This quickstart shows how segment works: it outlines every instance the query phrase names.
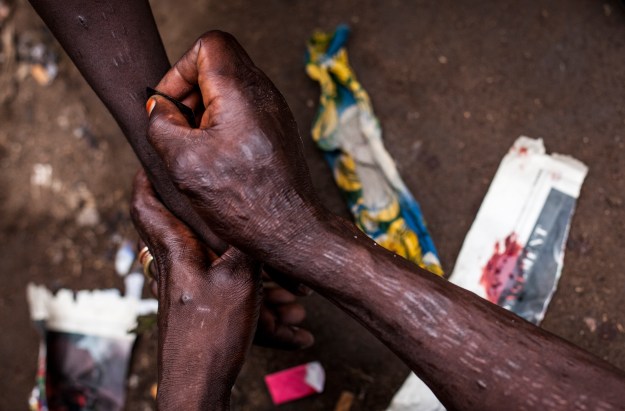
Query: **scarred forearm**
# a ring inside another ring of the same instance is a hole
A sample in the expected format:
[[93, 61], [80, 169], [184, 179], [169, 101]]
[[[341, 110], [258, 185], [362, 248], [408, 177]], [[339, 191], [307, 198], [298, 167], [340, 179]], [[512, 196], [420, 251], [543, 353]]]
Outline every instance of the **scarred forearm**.
[[62, 1], [44, 0], [28, 0], [66, 51], [81, 73], [116, 120], [145, 169], [160, 196], [171, 211], [190, 226], [216, 251], [223, 252], [227, 245], [215, 236], [189, 205], [188, 200], [177, 192], [164, 168], [163, 163], [145, 137], [148, 121], [145, 113], [146, 87], [156, 85], [170, 67], [148, 0], [125, 0], [93, 1], [69, 0]]
[[625, 376], [623, 372], [554, 335], [535, 326], [499, 307], [428, 272], [382, 248], [351, 224], [337, 217], [330, 216], [318, 224], [319, 228], [276, 248], [285, 252], [274, 256], [272, 263], [328, 298], [364, 325], [408, 364], [413, 371], [427, 383], [448, 409], [477, 410], [528, 409], [581, 410], [609, 410], [625, 408]]

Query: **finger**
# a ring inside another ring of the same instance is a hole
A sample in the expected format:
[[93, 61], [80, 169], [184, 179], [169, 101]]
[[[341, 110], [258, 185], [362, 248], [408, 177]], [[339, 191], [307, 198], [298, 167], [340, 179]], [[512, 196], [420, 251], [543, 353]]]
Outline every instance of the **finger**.
[[149, 288], [152, 294], [155, 298], [157, 298], [159, 297], [158, 290], [158, 283], [157, 281], [152, 279], [149, 284]]
[[292, 303], [296, 301], [296, 296], [288, 291], [282, 288], [270, 288], [264, 287], [264, 298], [267, 304], [272, 305], [276, 305]]
[[193, 234], [187, 226], [171, 214], [167, 208], [163, 205], [157, 197], [155, 192], [144, 171], [140, 170], [135, 176], [130, 214], [134, 224], [141, 238], [153, 252], [160, 250], [168, 252], [172, 252], [176, 248], [183, 247], [184, 240], [194, 238]]
[[274, 269], [269, 266], [265, 266], [265, 271], [270, 277], [274, 281], [283, 288], [298, 296], [307, 296], [312, 294], [312, 290], [308, 287], [298, 281], [297, 281], [286, 276], [279, 271]]
[[291, 349], [291, 350], [308, 348], [314, 344], [314, 335], [305, 329], [294, 326], [280, 324], [276, 330], [275, 337], [276, 341], [282, 341], [284, 344], [282, 349]]
[[314, 337], [308, 330], [291, 325], [283, 324], [279, 322], [275, 314], [271, 310], [262, 305], [260, 312], [259, 319], [259, 323], [254, 341], [256, 345], [282, 349], [289, 350], [295, 350], [310, 347], [314, 342]]
[[195, 125], [200, 124], [205, 110], [202, 100], [202, 96], [200, 92], [199, 88], [195, 88], [194, 91], [189, 94], [185, 99], [181, 101], [181, 103], [192, 109], [194, 113], [195, 119]]
[[214, 83], [210, 80], [216, 77], [227, 77], [233, 75], [243, 68], [253, 66], [252, 61], [242, 47], [232, 35], [219, 31], [209, 31], [200, 37], [189, 51], [185, 53], [175, 65], [166, 74], [158, 84], [157, 89], [181, 101], [192, 93], [194, 87], [200, 84], [205, 107], [208, 106], [208, 102], [213, 100], [214, 94], [212, 87]]
[[306, 311], [303, 306], [297, 303], [290, 303], [277, 306], [273, 308], [274, 312], [275, 312], [280, 323], [287, 325], [297, 325], [304, 321], [306, 315]]
[[148, 135], [147, 135], [149, 143], [154, 147], [157, 153], [165, 162], [165, 164], [170, 172], [172, 171], [172, 165], [184, 160], [183, 151], [191, 145], [194, 136], [202, 131], [191, 128], [184, 116], [172, 102], [165, 98], [160, 96], [152, 96], [145, 105], [149, 115]]

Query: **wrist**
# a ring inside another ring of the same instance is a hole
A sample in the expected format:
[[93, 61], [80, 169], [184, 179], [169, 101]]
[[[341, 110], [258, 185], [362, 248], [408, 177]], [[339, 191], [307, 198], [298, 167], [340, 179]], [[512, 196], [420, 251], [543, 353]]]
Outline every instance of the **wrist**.
[[284, 273], [308, 285], [315, 287], [318, 282], [323, 282], [323, 277], [332, 276], [336, 273], [340, 273], [349, 278], [353, 267], [354, 260], [362, 262], [366, 257], [361, 258], [353, 256], [362, 252], [362, 241], [373, 244], [369, 238], [352, 223], [332, 213], [326, 209], [317, 209], [295, 232], [283, 237], [279, 246], [273, 248], [273, 252], [264, 260]]
[[177, 380], [181, 380], [179, 373], [174, 376], [161, 375], [159, 379], [157, 399], [158, 410], [223, 411], [230, 409], [230, 399], [232, 386], [225, 384], [221, 381], [213, 381], [209, 378], [194, 378], [185, 373], [184, 378], [184, 382], [181, 386]]

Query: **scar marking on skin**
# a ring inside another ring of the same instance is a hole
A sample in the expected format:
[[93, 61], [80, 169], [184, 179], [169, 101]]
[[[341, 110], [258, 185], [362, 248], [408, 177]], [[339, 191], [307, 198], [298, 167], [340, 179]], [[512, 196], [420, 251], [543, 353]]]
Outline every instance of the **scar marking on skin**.
[[511, 375], [508, 373], [504, 371], [499, 368], [495, 367], [494, 369], [493, 367], [493, 373], [499, 377], [505, 379], [511, 379]]
[[344, 256], [338, 254], [332, 251], [328, 251], [323, 253], [323, 256], [333, 262], [342, 266], [348, 263], [348, 259]]
[[469, 351], [468, 350], [465, 354], [465, 356], [473, 361], [474, 361], [481, 364], [486, 364], [487, 362], [487, 360], [481, 357], [476, 355]]
[[512, 368], [512, 369], [517, 370], [521, 369], [521, 366], [517, 363], [511, 360], [507, 359], [506, 362], [506, 364]]
[[482, 373], [482, 369], [478, 367], [474, 364], [468, 361], [463, 357], [459, 357], [460, 362], [461, 362], [473, 371], [480, 374]]

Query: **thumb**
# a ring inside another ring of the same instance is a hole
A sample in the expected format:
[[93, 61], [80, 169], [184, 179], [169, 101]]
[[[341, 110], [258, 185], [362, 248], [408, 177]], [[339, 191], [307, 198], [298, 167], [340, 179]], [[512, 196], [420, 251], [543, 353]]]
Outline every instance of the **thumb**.
[[174, 159], [182, 148], [188, 144], [188, 140], [193, 133], [194, 129], [189, 126], [187, 120], [175, 104], [162, 96], [156, 95], [149, 98], [146, 104], [146, 109], [149, 116], [149, 122], [147, 134], [148, 141], [154, 148], [160, 157], [168, 164], [170, 160]]

